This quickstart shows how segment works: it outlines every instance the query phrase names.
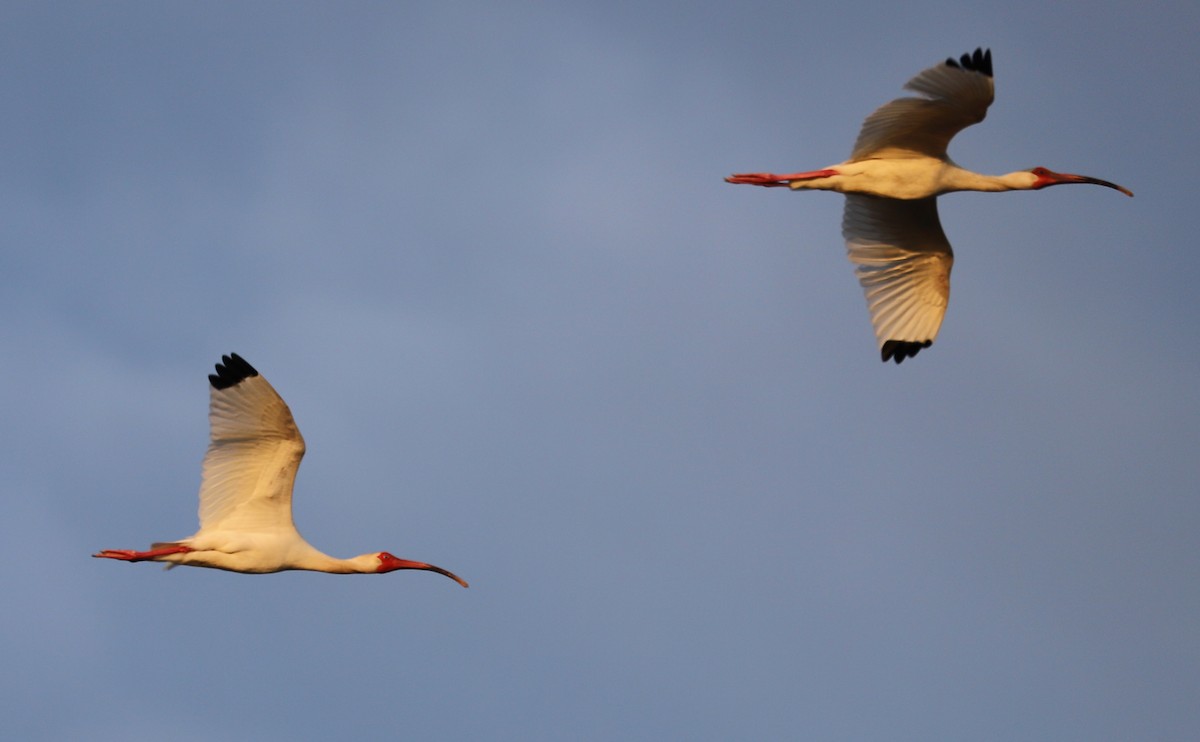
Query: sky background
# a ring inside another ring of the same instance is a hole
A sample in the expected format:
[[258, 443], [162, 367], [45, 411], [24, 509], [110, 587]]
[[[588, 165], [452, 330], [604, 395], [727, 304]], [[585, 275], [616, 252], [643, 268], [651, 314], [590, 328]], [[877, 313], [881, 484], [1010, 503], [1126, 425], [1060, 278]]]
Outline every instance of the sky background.
[[[4, 3], [0, 27], [0, 299], [6, 382], [0, 390], [0, 581], [0, 737], [27, 740], [1133, 740], [1195, 740], [1200, 723], [1200, 351], [1196, 215], [1200, 70], [1193, 60], [1200, 4], [1166, 3], [786, 3]], [[942, 198], [942, 223], [957, 252], [951, 305], [936, 345], [899, 367], [883, 364], [840, 236], [841, 196], [727, 186], [730, 172], [815, 169], [846, 159], [862, 119], [921, 69], [979, 46], [993, 49], [998, 96], [986, 122], [957, 137], [950, 153], [967, 168], [995, 174], [1038, 165], [1115, 181], [1137, 197], [1091, 186]], [[381, 550], [447, 567], [472, 583], [468, 591], [433, 573], [348, 578], [306, 573], [254, 576], [93, 560], [92, 552], [190, 536], [207, 433], [207, 372], [228, 351], [242, 353], [288, 401], [309, 445], [294, 499], [298, 527], [316, 547], [340, 557]]]

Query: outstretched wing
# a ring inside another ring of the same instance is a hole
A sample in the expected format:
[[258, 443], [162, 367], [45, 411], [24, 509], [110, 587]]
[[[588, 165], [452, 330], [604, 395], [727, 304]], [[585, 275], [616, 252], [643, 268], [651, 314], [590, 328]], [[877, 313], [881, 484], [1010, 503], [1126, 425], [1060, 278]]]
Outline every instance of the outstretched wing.
[[912, 200], [889, 199], [866, 195], [847, 194], [842, 228], [850, 260], [855, 264], [857, 277], [864, 290], [883, 361], [894, 359], [897, 364], [932, 344], [942, 323], [949, 297], [949, 281], [953, 260], [952, 250], [940, 225], [935, 198]]
[[865, 120], [853, 150], [850, 162], [878, 157], [904, 157], [927, 156], [942, 159], [946, 158], [948, 142], [961, 130], [984, 119], [988, 108], [994, 99], [994, 90], [990, 50], [977, 49], [973, 54], [964, 54], [959, 60], [949, 59], [943, 64], [924, 70], [905, 84], [905, 88], [926, 96], [922, 98], [899, 98], [880, 107]]
[[295, 478], [306, 445], [285, 402], [259, 373], [236, 353], [224, 357], [210, 377], [210, 443], [203, 463], [199, 510], [200, 529], [259, 531], [294, 529], [291, 511], [292, 492]]

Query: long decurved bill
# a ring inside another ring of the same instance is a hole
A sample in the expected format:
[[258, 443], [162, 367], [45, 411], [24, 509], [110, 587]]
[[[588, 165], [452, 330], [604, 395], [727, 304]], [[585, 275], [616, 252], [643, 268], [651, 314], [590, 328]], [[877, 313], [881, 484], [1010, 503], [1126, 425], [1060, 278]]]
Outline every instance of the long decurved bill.
[[455, 581], [465, 588], [469, 586], [467, 582], [451, 572], [442, 568], [427, 563], [399, 558], [387, 554], [381, 557], [381, 564], [377, 571], [381, 573], [404, 569], [431, 571], [445, 576]]
[[432, 571], [445, 576], [455, 581], [465, 588], [470, 587], [466, 581], [449, 571], [432, 565], [427, 565], [423, 568], [428, 571]]
[[1051, 171], [1046, 171], [1039, 174], [1039, 188], [1053, 185], [1066, 184], [1093, 184], [1110, 188], [1121, 192], [1131, 197], [1135, 194], [1123, 187], [1108, 181], [1087, 176], [1065, 173], [1058, 173]]

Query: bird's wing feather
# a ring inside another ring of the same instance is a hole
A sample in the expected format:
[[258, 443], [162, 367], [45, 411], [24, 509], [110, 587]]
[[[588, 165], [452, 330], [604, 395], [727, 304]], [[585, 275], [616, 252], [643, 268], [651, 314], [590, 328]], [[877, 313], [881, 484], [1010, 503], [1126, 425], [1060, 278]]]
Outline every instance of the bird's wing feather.
[[920, 72], [905, 85], [906, 89], [922, 94], [923, 98], [899, 98], [884, 105], [867, 117], [854, 146], [850, 161], [882, 157], [905, 157], [926, 156], [944, 159], [951, 139], [961, 130], [984, 119], [994, 96], [990, 51], [984, 52], [977, 50], [974, 57], [964, 55], [961, 63], [951, 60]]
[[294, 528], [291, 512], [292, 489], [305, 444], [287, 405], [266, 380], [255, 373], [223, 389], [213, 385], [210, 395], [210, 443], [203, 464], [199, 512], [201, 530], [210, 529], [260, 531]]
[[889, 199], [848, 193], [843, 220], [843, 233], [851, 262], [855, 263], [857, 276], [864, 290], [880, 348], [891, 342], [927, 345], [936, 338], [949, 300], [949, 281], [954, 255], [939, 222], [935, 198], [912, 200]]

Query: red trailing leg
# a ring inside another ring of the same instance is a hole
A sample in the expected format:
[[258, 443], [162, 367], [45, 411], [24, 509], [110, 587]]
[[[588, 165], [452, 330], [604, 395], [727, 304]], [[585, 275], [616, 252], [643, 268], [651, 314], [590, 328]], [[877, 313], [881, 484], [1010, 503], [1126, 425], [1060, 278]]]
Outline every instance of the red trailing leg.
[[836, 170], [830, 169], [788, 174], [756, 173], [743, 173], [731, 175], [724, 180], [729, 183], [755, 185], [765, 187], [784, 187], [790, 185], [791, 181], [808, 180], [835, 176], [839, 174]]
[[192, 548], [182, 545], [168, 545], [146, 551], [124, 550], [104, 550], [92, 556], [96, 558], [106, 558], [132, 562], [151, 560], [157, 557], [166, 555], [191, 552]]

